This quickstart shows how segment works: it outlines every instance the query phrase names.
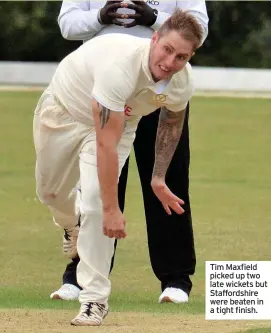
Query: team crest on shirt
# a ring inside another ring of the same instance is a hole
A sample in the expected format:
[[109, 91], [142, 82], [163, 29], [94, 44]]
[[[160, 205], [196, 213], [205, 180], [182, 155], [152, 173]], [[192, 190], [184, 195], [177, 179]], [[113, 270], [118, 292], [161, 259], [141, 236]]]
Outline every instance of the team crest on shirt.
[[163, 94], [157, 94], [153, 96], [153, 100], [152, 102], [159, 108], [163, 106], [166, 106], [166, 103], [167, 95]]

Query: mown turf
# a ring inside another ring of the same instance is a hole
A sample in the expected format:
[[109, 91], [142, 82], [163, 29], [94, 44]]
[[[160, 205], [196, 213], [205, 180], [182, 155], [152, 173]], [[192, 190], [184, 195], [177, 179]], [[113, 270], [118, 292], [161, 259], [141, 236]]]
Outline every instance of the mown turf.
[[[157, 301], [160, 291], [159, 283], [153, 274], [149, 263], [143, 207], [137, 171], [133, 159], [130, 168], [126, 210], [128, 238], [119, 243], [112, 278], [113, 293], [110, 302], [112, 311], [170, 312], [184, 314], [193, 314], [204, 313], [204, 268], [205, 260], [270, 260], [271, 210], [270, 200], [271, 194], [270, 166], [271, 162], [270, 125], [271, 121], [270, 100], [251, 99], [205, 98], [193, 98], [191, 106], [190, 126], [191, 136], [191, 199], [197, 256], [197, 270], [193, 279], [194, 285], [189, 304], [180, 306], [158, 305]], [[66, 263], [61, 252], [61, 230], [56, 229], [46, 208], [38, 202], [35, 195], [34, 172], [34, 153], [32, 141], [32, 114], [40, 92], [0, 92], [0, 108], [2, 129], [0, 133], [0, 149], [1, 153], [0, 174], [1, 180], [0, 199], [0, 257], [1, 263], [0, 286], [0, 308], [33, 308], [78, 309], [78, 303], [53, 302], [49, 300], [49, 294], [61, 285], [61, 276]]]

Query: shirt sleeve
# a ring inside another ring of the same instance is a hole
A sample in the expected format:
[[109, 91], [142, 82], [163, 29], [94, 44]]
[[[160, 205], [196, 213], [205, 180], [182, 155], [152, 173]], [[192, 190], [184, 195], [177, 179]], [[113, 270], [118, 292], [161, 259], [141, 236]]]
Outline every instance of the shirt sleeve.
[[185, 101], [187, 102], [183, 102], [177, 105], [169, 105], [168, 104], [167, 109], [173, 112], [179, 112], [184, 110], [184, 108], [185, 110], [187, 106], [189, 101]]
[[63, 0], [61, 8], [60, 13], [58, 17], [58, 22], [62, 36], [66, 39], [71, 40], [88, 40], [94, 37], [98, 32], [102, 30], [104, 26], [99, 23], [98, 18], [99, 9], [95, 9], [91, 8], [90, 1], [83, 1], [77, 2], [67, 1]]
[[202, 45], [205, 40], [208, 34], [208, 24], [209, 20], [207, 12], [206, 5], [205, 1], [199, 0], [193, 0], [191, 1], [177, 1], [177, 7], [180, 9], [186, 10], [186, 11], [190, 12], [193, 16], [197, 18], [203, 29], [204, 35], [203, 33]]
[[119, 67], [114, 65], [113, 69], [112, 66], [106, 70], [105, 69], [101, 72], [96, 73], [94, 80], [94, 86], [92, 92], [92, 97], [96, 99], [96, 101], [112, 111], [123, 112], [125, 107], [126, 102], [131, 95], [134, 91], [135, 83], [130, 75]]
[[167, 109], [173, 112], [179, 112], [185, 109], [187, 109], [186, 108], [194, 93], [195, 89], [193, 80], [191, 79], [187, 87], [183, 92], [179, 93], [179, 97], [180, 97], [179, 103], [177, 103], [173, 105], [167, 105]]

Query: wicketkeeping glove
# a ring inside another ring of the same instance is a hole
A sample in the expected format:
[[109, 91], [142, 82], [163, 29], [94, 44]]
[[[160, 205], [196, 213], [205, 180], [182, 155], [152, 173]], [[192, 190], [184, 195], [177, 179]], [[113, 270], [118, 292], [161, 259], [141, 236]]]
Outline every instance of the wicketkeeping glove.
[[134, 14], [129, 15], [130, 18], [134, 19], [133, 22], [126, 24], [123, 26], [127, 28], [132, 27], [138, 25], [151, 26], [156, 22], [157, 16], [157, 10], [153, 9], [144, 1], [139, 1], [135, 0], [137, 1], [133, 1], [132, 0], [133, 4], [129, 4], [129, 8], [135, 10], [136, 13]]

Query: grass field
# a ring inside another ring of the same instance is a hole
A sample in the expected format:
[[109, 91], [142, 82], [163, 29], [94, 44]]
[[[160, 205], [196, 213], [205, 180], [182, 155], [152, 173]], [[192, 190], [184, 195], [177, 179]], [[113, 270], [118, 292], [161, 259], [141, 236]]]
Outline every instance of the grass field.
[[[197, 268], [193, 281], [194, 285], [189, 303], [185, 305], [158, 305], [157, 301], [160, 291], [159, 283], [154, 276], [150, 267], [146, 239], [145, 221], [137, 171], [133, 160], [130, 171], [127, 197], [128, 203], [126, 210], [128, 238], [119, 243], [115, 265], [112, 275], [113, 292], [110, 300], [111, 314], [105, 322], [105, 328], [100, 328], [99, 332], [150, 332], [222, 332], [271, 333], [271, 322], [212, 322], [204, 320], [204, 265], [206, 260], [270, 260], [271, 224], [271, 179], [270, 175], [271, 155], [270, 135], [271, 111], [271, 101], [258, 99], [202, 98], [197, 97], [192, 100], [190, 122], [191, 144], [191, 198], [197, 257]], [[34, 171], [34, 153], [32, 141], [32, 113], [40, 93], [36, 92], [0, 92], [0, 108], [2, 128], [0, 135], [0, 148], [1, 154], [0, 173], [1, 177], [0, 200], [0, 256], [1, 263], [0, 288], [0, 322], [5, 332], [15, 332], [16, 323], [11, 314], [15, 313], [23, 328], [19, 332], [68, 332], [77, 330], [67, 325], [78, 309], [78, 302], [54, 302], [49, 299], [49, 294], [60, 286], [62, 272], [67, 261], [61, 254], [61, 230], [56, 229], [46, 208], [39, 203], [35, 196]]]

